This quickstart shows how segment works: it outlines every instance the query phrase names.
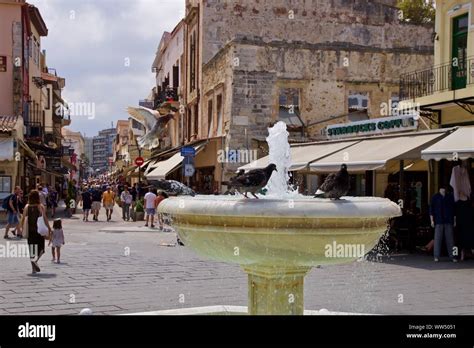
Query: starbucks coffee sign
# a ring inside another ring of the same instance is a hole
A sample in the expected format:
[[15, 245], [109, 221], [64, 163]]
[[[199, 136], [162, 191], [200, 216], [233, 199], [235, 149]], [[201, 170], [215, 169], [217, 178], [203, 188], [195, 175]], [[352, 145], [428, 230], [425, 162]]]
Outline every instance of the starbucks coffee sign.
[[344, 138], [360, 136], [364, 136], [378, 134], [394, 133], [395, 132], [416, 130], [418, 126], [418, 115], [405, 115], [407, 116], [387, 117], [354, 122], [343, 124], [339, 124], [328, 126], [326, 129], [326, 136], [331, 139], [338, 138]]

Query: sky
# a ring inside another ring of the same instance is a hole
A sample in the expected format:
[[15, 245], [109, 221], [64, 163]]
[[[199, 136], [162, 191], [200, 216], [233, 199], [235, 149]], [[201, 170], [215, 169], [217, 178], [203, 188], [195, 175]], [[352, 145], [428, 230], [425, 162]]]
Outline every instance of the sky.
[[81, 132], [87, 136], [95, 136], [99, 130], [112, 127], [110, 122], [128, 118], [126, 106], [137, 106], [140, 99], [145, 99], [154, 85], [154, 75], [151, 71], [151, 66], [155, 57], [155, 53], [164, 31], [171, 31], [184, 15], [185, 0], [29, 0], [28, 2], [38, 7], [49, 30], [48, 36], [42, 38], [42, 49], [46, 49], [46, 60], [48, 68], [55, 68], [58, 74], [66, 79], [66, 87], [63, 91], [63, 96], [70, 106], [72, 111], [70, 129]]

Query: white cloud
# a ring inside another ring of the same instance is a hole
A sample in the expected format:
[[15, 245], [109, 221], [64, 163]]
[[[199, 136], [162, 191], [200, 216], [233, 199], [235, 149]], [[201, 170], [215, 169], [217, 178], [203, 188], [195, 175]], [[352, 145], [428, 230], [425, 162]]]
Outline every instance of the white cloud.
[[[110, 127], [110, 122], [127, 118], [126, 107], [130, 105], [137, 105], [139, 99], [145, 99], [154, 83], [154, 77], [150, 69], [156, 50], [164, 30], [171, 31], [184, 14], [184, 0], [62, 0], [29, 0], [38, 7], [49, 29], [49, 36], [42, 39], [42, 45], [47, 51], [47, 65], [57, 69], [58, 74], [66, 78], [66, 87], [63, 93], [68, 102], [94, 102], [96, 107], [96, 119], [92, 121], [84, 117], [73, 118], [70, 128], [92, 135], [97, 133], [100, 129]], [[124, 58], [130, 58], [130, 67], [125, 67]]]

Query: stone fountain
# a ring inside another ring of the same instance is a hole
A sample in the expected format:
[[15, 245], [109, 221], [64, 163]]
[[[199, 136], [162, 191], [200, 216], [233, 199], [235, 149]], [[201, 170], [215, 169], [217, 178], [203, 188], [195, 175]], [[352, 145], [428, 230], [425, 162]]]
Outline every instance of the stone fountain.
[[338, 201], [306, 197], [292, 191], [288, 186], [288, 169], [291, 162], [285, 123], [279, 123], [270, 130], [270, 135], [267, 139], [270, 150], [270, 162], [277, 164], [278, 171], [274, 173], [268, 184], [268, 193], [260, 199], [247, 199], [243, 197], [215, 196], [180, 197], [167, 199], [160, 204], [158, 212], [171, 215], [173, 226], [186, 246], [211, 259], [239, 264], [248, 275], [248, 312], [253, 315], [302, 315], [304, 311], [304, 278], [313, 266], [346, 263], [359, 259], [374, 247], [386, 230], [388, 219], [402, 215], [399, 206], [387, 199], [371, 197], [345, 197]]

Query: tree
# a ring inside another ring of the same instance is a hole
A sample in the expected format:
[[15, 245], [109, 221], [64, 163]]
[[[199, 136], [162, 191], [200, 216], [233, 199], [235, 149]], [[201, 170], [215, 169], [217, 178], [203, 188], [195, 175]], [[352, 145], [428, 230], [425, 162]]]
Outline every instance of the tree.
[[434, 23], [436, 11], [435, 8], [434, 0], [399, 0], [398, 5], [397, 5], [400, 10], [400, 14], [399, 18], [403, 21], [408, 23], [417, 24], [421, 24]]

